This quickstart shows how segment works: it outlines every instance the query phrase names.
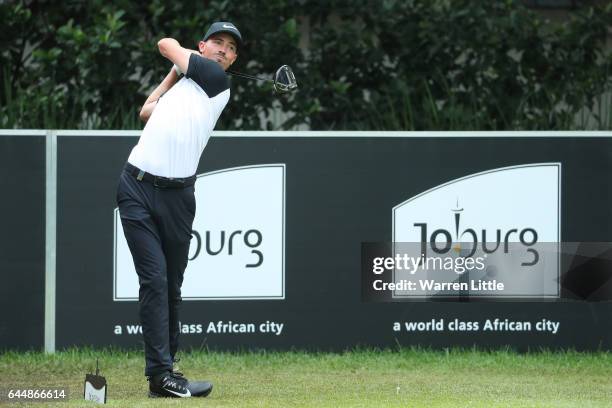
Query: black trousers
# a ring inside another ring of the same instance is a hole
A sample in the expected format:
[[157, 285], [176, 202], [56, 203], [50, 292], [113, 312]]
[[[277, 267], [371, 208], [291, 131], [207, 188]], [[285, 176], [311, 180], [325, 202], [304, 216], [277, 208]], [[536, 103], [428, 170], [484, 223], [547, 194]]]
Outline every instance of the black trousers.
[[117, 202], [124, 232], [135, 266], [139, 281], [139, 312], [143, 333], [146, 363], [144, 375], [149, 376], [172, 370], [172, 361], [177, 351], [180, 331], [179, 324], [179, 307], [182, 300], [181, 293], [184, 272], [188, 261], [188, 253], [196, 207], [193, 185], [182, 188], [157, 188], [150, 182], [138, 180], [125, 169], [120, 176], [117, 192]]

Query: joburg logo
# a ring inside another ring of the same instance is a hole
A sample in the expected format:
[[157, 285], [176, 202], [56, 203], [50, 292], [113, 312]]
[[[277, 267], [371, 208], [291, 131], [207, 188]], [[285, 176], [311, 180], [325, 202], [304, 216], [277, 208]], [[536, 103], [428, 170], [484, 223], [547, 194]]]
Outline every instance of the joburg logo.
[[[431, 258], [478, 259], [485, 260], [484, 267], [464, 271], [471, 278], [494, 278], [506, 284], [505, 296], [558, 296], [560, 266], [558, 248], [560, 238], [560, 225], [561, 163], [535, 163], [494, 169], [466, 176], [434, 187], [399, 204], [392, 209], [394, 256], [403, 251], [411, 256], [425, 260]], [[458, 274], [437, 268], [432, 269], [421, 266], [420, 271], [443, 281], [453, 281]], [[395, 281], [409, 277], [407, 271], [395, 269], [394, 276]]]
[[502, 229], [498, 228], [488, 232], [486, 228], [462, 228], [461, 223], [461, 213], [465, 210], [459, 207], [459, 203], [457, 199], [457, 206], [452, 209], [454, 224], [453, 232], [443, 228], [438, 228], [429, 233], [429, 227], [427, 222], [417, 222], [412, 225], [420, 230], [421, 253], [427, 257], [429, 247], [435, 254], [447, 254], [452, 250], [460, 252], [462, 257], [471, 258], [480, 250], [483, 254], [492, 254], [499, 250], [507, 254], [510, 250], [510, 243], [517, 241], [526, 248], [526, 253], [532, 254], [530, 258], [521, 263], [521, 266], [533, 266], [539, 261], [539, 252], [532, 247], [538, 242], [538, 232], [532, 227]]
[[[199, 175], [195, 185], [197, 210], [192, 229], [192, 236], [182, 290], [182, 299], [187, 300], [228, 299], [284, 299], [285, 293], [284, 265], [285, 235], [285, 164], [269, 164], [232, 168]], [[118, 210], [115, 209], [114, 301], [137, 300], [139, 288], [138, 278], [123, 232]]]

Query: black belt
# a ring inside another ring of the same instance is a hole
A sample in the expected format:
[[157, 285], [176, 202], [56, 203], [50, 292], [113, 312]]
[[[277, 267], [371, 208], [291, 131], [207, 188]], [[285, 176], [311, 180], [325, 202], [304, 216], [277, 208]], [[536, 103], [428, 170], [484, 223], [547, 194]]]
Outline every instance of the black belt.
[[154, 175], [141, 170], [129, 163], [126, 162], [125, 169], [130, 175], [134, 176], [137, 180], [152, 183], [155, 187], [171, 189], [183, 188], [191, 186], [195, 184], [196, 179], [196, 175], [185, 178], [170, 178]]

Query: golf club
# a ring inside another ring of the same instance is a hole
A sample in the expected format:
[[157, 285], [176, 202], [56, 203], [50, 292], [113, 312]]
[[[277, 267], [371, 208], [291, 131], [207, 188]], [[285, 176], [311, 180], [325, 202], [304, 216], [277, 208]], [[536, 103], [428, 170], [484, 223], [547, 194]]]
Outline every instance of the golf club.
[[297, 84], [295, 76], [290, 66], [286, 65], [283, 65], [275, 71], [274, 79], [266, 78], [259, 77], [241, 73], [236, 72], [228, 70], [227, 72], [232, 75], [249, 79], [257, 80], [261, 81], [272, 82], [274, 89], [277, 93], [285, 93], [293, 90], [297, 88]]

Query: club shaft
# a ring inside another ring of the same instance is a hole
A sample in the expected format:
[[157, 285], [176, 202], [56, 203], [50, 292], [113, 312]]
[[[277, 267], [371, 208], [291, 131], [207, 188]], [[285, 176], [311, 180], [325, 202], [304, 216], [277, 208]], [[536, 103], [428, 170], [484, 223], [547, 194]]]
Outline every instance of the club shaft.
[[231, 75], [245, 78], [250, 79], [264, 81], [270, 82], [274, 82], [274, 80], [268, 78], [264, 78], [250, 75], [236, 72], [228, 70], [227, 73], [231, 74]]

